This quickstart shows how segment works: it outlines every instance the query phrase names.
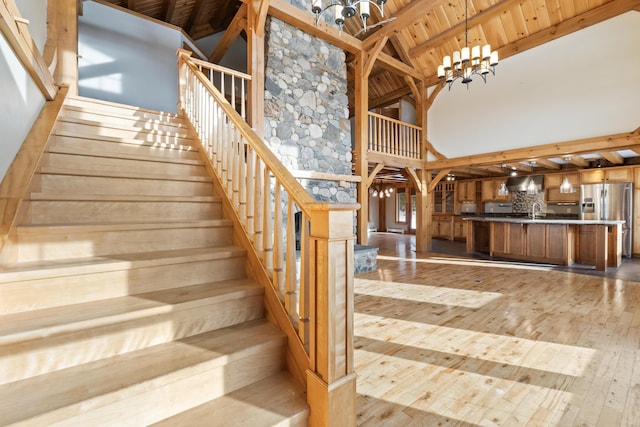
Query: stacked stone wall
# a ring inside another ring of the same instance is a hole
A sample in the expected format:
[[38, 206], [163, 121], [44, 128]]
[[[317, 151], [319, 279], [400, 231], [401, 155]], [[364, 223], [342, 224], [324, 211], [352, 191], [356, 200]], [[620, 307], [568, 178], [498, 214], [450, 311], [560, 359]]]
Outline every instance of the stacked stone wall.
[[[347, 85], [345, 55], [343, 51], [275, 18], [268, 18], [266, 25], [265, 54], [265, 118], [264, 139], [286, 167], [293, 171], [299, 170], [352, 175], [351, 130], [348, 115]], [[338, 181], [320, 180], [302, 180], [302, 184], [317, 201], [332, 202], [356, 202], [356, 188], [354, 184], [340, 185]]]

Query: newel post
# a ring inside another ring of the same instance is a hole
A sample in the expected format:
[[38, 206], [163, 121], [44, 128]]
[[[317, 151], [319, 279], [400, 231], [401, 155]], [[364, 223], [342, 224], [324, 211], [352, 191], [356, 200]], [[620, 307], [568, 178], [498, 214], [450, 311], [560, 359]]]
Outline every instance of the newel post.
[[179, 115], [184, 114], [186, 105], [185, 104], [186, 84], [187, 86], [186, 77], [186, 66], [185, 62], [189, 61], [192, 56], [192, 52], [184, 49], [177, 49], [178, 65], [178, 106], [177, 110]]
[[310, 406], [309, 426], [356, 426], [356, 376], [354, 372], [353, 353], [353, 324], [354, 302], [353, 280], [354, 270], [354, 214], [359, 204], [316, 204], [311, 208], [310, 252], [312, 267], [311, 283], [315, 290], [310, 309], [312, 321], [310, 343], [310, 368], [307, 372], [307, 399]]

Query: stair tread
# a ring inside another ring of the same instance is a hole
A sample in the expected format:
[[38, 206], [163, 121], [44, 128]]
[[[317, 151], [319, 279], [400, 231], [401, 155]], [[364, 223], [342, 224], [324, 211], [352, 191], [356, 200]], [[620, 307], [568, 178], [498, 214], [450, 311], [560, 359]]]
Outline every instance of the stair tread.
[[197, 151], [197, 148], [192, 145], [193, 139], [190, 137], [175, 137], [174, 140], [190, 143], [184, 144], [152, 141], [148, 141], [140, 139], [129, 138], [105, 135], [99, 135], [92, 133], [83, 132], [75, 130], [73, 131], [61, 129], [54, 129], [51, 134], [59, 136], [92, 140], [103, 142], [122, 143], [140, 146], [151, 146], [165, 149], [169, 148], [177, 150], [189, 149], [191, 151]]
[[111, 171], [85, 170], [79, 169], [70, 170], [62, 168], [58, 168], [45, 166], [40, 168], [40, 174], [63, 175], [114, 178], [139, 179], [154, 180], [184, 181], [185, 182], [212, 182], [211, 178], [207, 176], [190, 176], [178, 175], [156, 174], [129, 172]]
[[186, 376], [193, 376], [228, 363], [271, 348], [281, 348], [285, 341], [285, 336], [266, 320], [260, 319], [182, 339], [99, 360], [5, 384], [0, 386], [0, 425], [9, 424], [63, 408], [67, 408], [67, 415], [78, 413], [88, 408], [106, 404], [176, 381]]
[[196, 166], [202, 166], [206, 165], [203, 161], [194, 159], [183, 159], [164, 156], [155, 156], [151, 153], [142, 155], [119, 153], [108, 150], [101, 152], [99, 149], [85, 150], [78, 148], [73, 149], [65, 147], [60, 147], [53, 144], [47, 148], [47, 153], [76, 155], [86, 157], [97, 157], [117, 159], [145, 161], [159, 163], [166, 163]]
[[21, 225], [17, 227], [17, 236], [33, 235], [53, 234], [75, 232], [97, 232], [114, 231], [137, 230], [163, 229], [174, 228], [198, 228], [227, 227], [232, 225], [232, 221], [228, 219], [209, 219], [205, 220], [164, 221], [143, 222], [109, 223], [59, 224], [41, 224]]
[[161, 265], [219, 259], [246, 255], [246, 250], [237, 246], [218, 246], [211, 247], [137, 253], [90, 257], [79, 259], [58, 260], [22, 263], [10, 267], [0, 268], [0, 283], [25, 281], [51, 277], [60, 277], [81, 274], [90, 274], [100, 272], [123, 270]]
[[221, 202], [220, 196], [173, 196], [153, 195], [97, 194], [89, 194], [37, 192], [30, 193], [30, 200], [35, 201], [107, 201], [111, 202], [115, 201], [148, 202], [178, 202], [201, 203], [206, 203]]
[[143, 116], [155, 116], [160, 114], [155, 112], [142, 111], [140, 115], [131, 114], [127, 114], [123, 111], [128, 111], [132, 113], [138, 113], [138, 111], [134, 110], [121, 109], [116, 107], [110, 108], [101, 107], [92, 109], [85, 106], [67, 104], [63, 106], [65, 113], [69, 112], [73, 114], [85, 114], [103, 116], [108, 119], [145, 121], [147, 123], [170, 126], [183, 127], [185, 126], [184, 121], [180, 116], [172, 116], [160, 115], [161, 119], [146, 117]]
[[302, 417], [305, 425], [309, 409], [305, 399], [304, 389], [286, 372], [279, 373], [189, 410], [151, 425], [155, 427], [171, 427], [205, 425], [215, 425], [223, 420], [230, 425], [237, 427], [264, 427], [280, 425], [295, 417]]
[[253, 281], [245, 279], [195, 285], [121, 297], [4, 315], [0, 317], [0, 346], [103, 326], [157, 315], [198, 306], [213, 304], [250, 295], [258, 295], [263, 293], [263, 288]]
[[125, 104], [92, 98], [85, 97], [78, 95], [68, 95], [65, 100], [65, 107], [67, 106], [74, 105], [73, 102], [87, 103], [88, 109], [89, 109], [93, 106], [110, 107], [114, 109], [121, 109], [164, 116], [174, 119], [181, 119], [182, 117], [175, 113], [171, 113]]
[[106, 121], [104, 122], [62, 115], [58, 120], [57, 123], [63, 123], [87, 126], [92, 126], [98, 129], [119, 130], [131, 132], [135, 132], [139, 134], [151, 134], [163, 136], [176, 136], [189, 137], [189, 129], [183, 125], [177, 125], [171, 126], [160, 124], [157, 126], [172, 127], [177, 128], [173, 130], [167, 130], [148, 128], [143, 126], [131, 125]]

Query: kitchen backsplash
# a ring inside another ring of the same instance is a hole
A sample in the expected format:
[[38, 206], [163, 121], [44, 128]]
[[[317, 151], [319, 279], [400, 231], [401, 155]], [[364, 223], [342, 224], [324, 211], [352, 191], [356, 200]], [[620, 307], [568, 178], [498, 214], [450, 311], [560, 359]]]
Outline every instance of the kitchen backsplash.
[[544, 201], [544, 193], [542, 192], [535, 194], [529, 194], [525, 191], [511, 191], [512, 203], [512, 209], [513, 213], [531, 213], [532, 205], [536, 202], [540, 203], [542, 208], [540, 212], [544, 213], [547, 211], [547, 207]]

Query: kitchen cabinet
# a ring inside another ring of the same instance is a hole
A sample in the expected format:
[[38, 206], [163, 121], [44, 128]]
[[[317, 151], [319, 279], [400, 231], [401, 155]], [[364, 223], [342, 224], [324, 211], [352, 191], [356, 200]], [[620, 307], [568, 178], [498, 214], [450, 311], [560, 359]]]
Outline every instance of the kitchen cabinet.
[[[573, 172], [569, 173], [554, 173], [545, 175], [545, 203], [577, 203], [579, 200], [579, 191], [580, 177], [578, 172]], [[574, 193], [560, 193], [560, 187], [565, 177], [567, 178], [574, 188]]]
[[525, 227], [520, 223], [507, 223], [495, 222], [491, 224], [491, 233], [492, 237], [491, 244], [491, 253], [498, 256], [503, 255], [521, 256], [524, 255]]
[[580, 170], [580, 180], [581, 184], [603, 183], [604, 179], [604, 173], [603, 169], [589, 169], [585, 170]]
[[463, 220], [462, 217], [456, 216], [454, 216], [454, 240], [466, 240], [466, 232], [467, 228], [466, 221]]
[[481, 189], [482, 201], [488, 202], [495, 201], [506, 201], [510, 200], [510, 195], [504, 196], [498, 196], [498, 190], [502, 182], [506, 181], [506, 178], [501, 179], [482, 180]]
[[620, 167], [616, 168], [608, 168], [604, 170], [604, 175], [605, 181], [612, 182], [629, 182], [633, 181], [633, 169], [629, 167]]
[[478, 181], [474, 180], [468, 180], [464, 181], [457, 181], [457, 202], [475, 202], [477, 199], [477, 185]]
[[432, 236], [437, 237], [444, 238], [449, 240], [453, 240], [453, 215], [434, 215], [432, 218]]
[[580, 180], [582, 184], [609, 182], [630, 182], [634, 180], [633, 169], [630, 167], [614, 167], [612, 168], [604, 168], [581, 170], [580, 173]]
[[449, 182], [440, 183], [435, 186], [433, 194], [433, 211], [437, 213], [441, 213], [454, 212], [455, 206], [455, 182], [447, 181]]

